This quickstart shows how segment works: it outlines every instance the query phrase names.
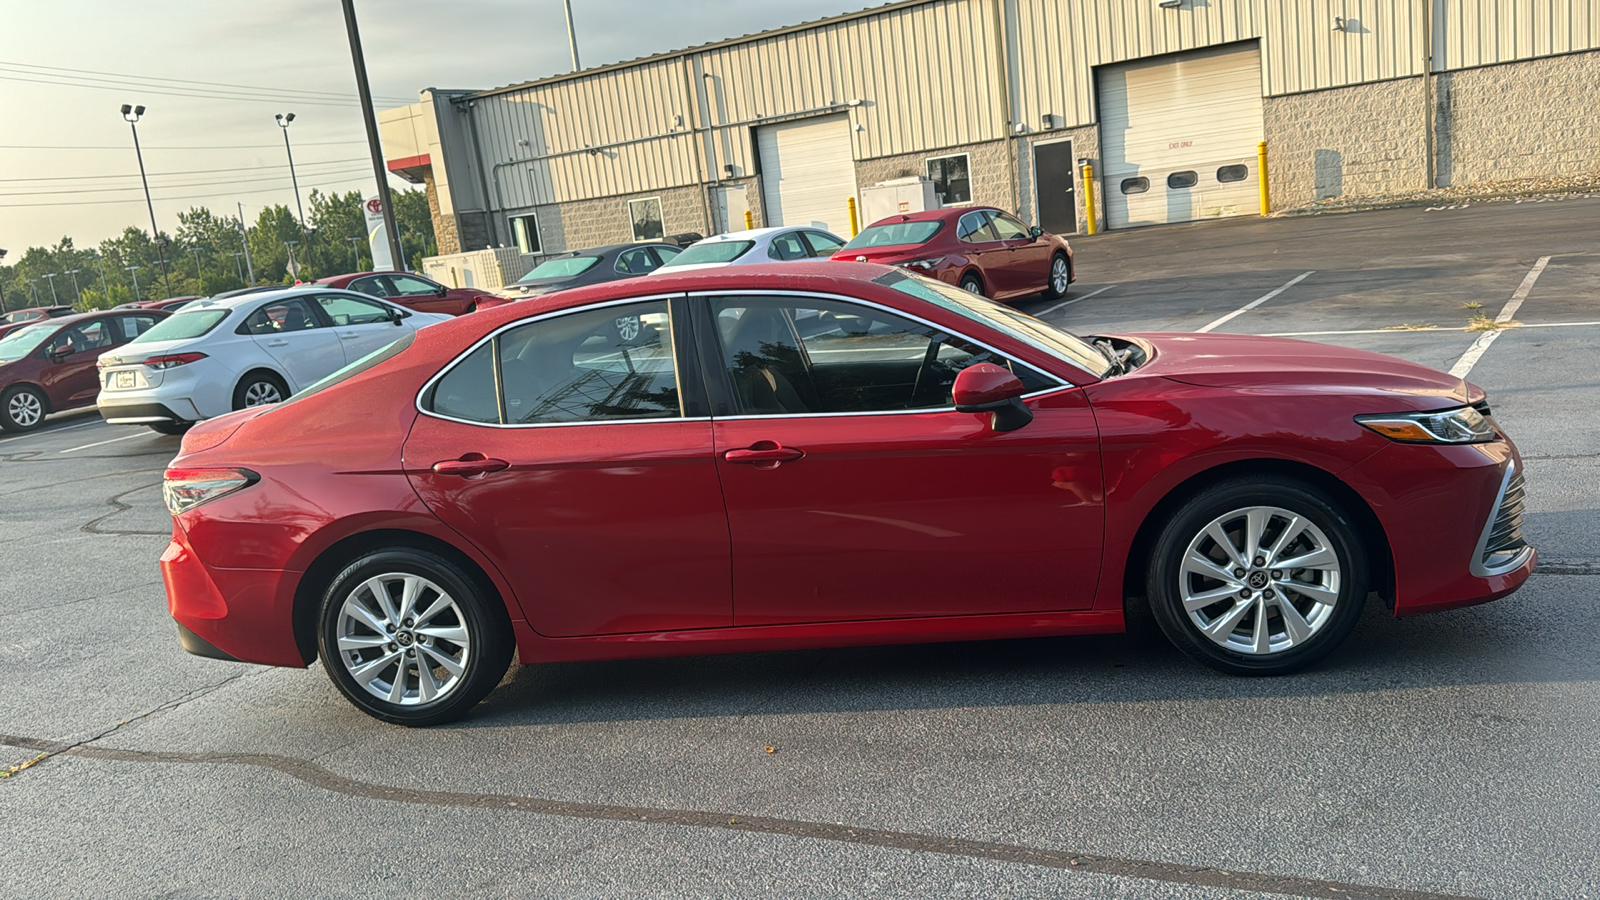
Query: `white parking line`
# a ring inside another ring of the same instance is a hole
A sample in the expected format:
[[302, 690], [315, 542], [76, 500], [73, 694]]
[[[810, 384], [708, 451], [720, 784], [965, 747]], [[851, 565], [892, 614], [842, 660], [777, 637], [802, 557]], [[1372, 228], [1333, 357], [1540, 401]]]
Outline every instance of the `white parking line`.
[[[1512, 317], [1531, 291], [1534, 284], [1550, 260], [1550, 255], [1540, 258], [1527, 274], [1504, 308], [1494, 321], [1503, 324], [1511, 321]], [[1453, 376], [1464, 378], [1502, 332], [1498, 330], [1484, 332], [1468, 349], [1448, 373]]]
[[[1327, 336], [1376, 334], [1459, 333], [1469, 329], [1463, 327], [1427, 326], [1416, 327], [1348, 330], [1271, 333], [1263, 336], [1276, 337]], [[1505, 330], [1515, 330], [1527, 328], [1555, 328], [1589, 326], [1600, 326], [1600, 320], [1579, 322], [1535, 323], [1531, 324], [1520, 323], [1508, 326]]]
[[42, 431], [38, 431], [3, 439], [0, 439], [0, 443], [5, 443], [26, 438], [42, 436], [73, 429], [95, 425], [104, 424], [103, 420], [98, 418], [93, 420], [72, 425]]
[[1209, 332], [1242, 314], [1263, 304], [1313, 274], [1315, 270], [1305, 272], [1256, 300], [1232, 312], [1217, 319], [1197, 330], [1199, 334]]
[[1034, 317], [1042, 319], [1046, 316], [1068, 305], [1092, 298], [1117, 286], [1113, 284], [1103, 287], [1083, 296], [1072, 298], [1057, 304], [1034, 315]]
[[143, 436], [147, 436], [145, 432], [140, 432], [98, 442], [84, 445], [60, 451], [59, 452], [63, 454], [70, 453], [78, 451]]

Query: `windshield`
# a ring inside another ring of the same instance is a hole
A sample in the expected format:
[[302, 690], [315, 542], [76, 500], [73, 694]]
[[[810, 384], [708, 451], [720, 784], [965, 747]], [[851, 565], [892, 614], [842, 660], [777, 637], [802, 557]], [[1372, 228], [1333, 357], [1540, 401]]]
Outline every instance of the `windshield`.
[[571, 278], [589, 270], [599, 262], [599, 258], [591, 256], [577, 256], [549, 260], [537, 266], [521, 278], [517, 283], [528, 283], [542, 280]]
[[754, 242], [749, 240], [737, 241], [711, 241], [693, 245], [669, 261], [663, 263], [662, 268], [696, 264], [731, 262], [744, 254], [754, 246]]
[[940, 230], [943, 223], [936, 221], [913, 221], [870, 226], [843, 246], [842, 250], [855, 250], [876, 247], [900, 245], [912, 245], [924, 243]]
[[220, 323], [227, 318], [231, 310], [225, 309], [204, 308], [183, 311], [161, 321], [132, 340], [129, 344], [138, 344], [189, 339], [201, 336], [211, 331]]
[[896, 271], [879, 276], [874, 281], [991, 327], [1036, 348], [1065, 359], [1103, 379], [1111, 370], [1107, 358], [1086, 341], [1071, 333], [1038, 319], [933, 278]]
[[0, 364], [11, 363], [26, 357], [41, 345], [54, 330], [50, 325], [37, 324], [23, 327], [0, 339]]

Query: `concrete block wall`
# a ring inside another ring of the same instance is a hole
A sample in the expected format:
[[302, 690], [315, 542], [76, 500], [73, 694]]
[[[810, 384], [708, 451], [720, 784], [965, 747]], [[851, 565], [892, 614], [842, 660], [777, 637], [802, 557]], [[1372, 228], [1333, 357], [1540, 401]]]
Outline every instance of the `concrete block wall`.
[[[1095, 125], [1041, 133], [1016, 141], [1019, 203], [1016, 213], [1027, 224], [1038, 224], [1037, 195], [1034, 179], [1033, 145], [1037, 143], [1071, 139], [1074, 160], [1085, 158], [1091, 160], [1097, 181], [1101, 178], [1102, 165], [1099, 156], [1099, 131]], [[1077, 210], [1077, 232], [1084, 232], [1087, 220], [1086, 199], [1080, 172], [1074, 193]], [[1105, 230], [1105, 211], [1102, 184], [1095, 184], [1096, 214], [1100, 229]]]
[[[976, 205], [991, 205], [1005, 209], [1012, 207], [1011, 176], [1007, 155], [1007, 141], [991, 141], [918, 153], [859, 160], [856, 164], [857, 190], [885, 181], [903, 177], [927, 175], [926, 159], [965, 154], [969, 156], [969, 177], [971, 184], [971, 204]], [[862, 228], [871, 223], [861, 222]]]
[[[630, 195], [621, 195], [538, 207], [532, 211], [537, 215], [543, 250], [546, 254], [634, 240], [628, 205], [628, 201], [656, 197], [661, 201], [664, 233], [668, 236], [679, 233], [694, 232], [704, 235], [710, 233], [700, 186], [686, 186]], [[508, 217], [524, 214], [528, 211], [508, 211]]]
[[1600, 52], [1586, 52], [1439, 74], [1435, 80], [1437, 184], [1441, 187], [1532, 178], [1600, 177], [1600, 63]]
[[1301, 206], [1320, 200], [1351, 196], [1369, 196], [1426, 188], [1426, 149], [1424, 80], [1419, 77], [1283, 96], [1263, 98], [1264, 137], [1268, 145], [1271, 202], [1274, 209]]

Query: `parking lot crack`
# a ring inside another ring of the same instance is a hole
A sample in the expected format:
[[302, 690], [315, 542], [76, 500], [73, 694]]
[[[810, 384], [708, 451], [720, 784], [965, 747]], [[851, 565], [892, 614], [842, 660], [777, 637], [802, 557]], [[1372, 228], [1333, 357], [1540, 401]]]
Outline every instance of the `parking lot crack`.
[[125, 503], [122, 498], [142, 490], [160, 486], [162, 482], [159, 481], [138, 486], [111, 496], [104, 502], [113, 507], [112, 511], [94, 519], [82, 526], [80, 530], [89, 533], [107, 535], [123, 535], [165, 536], [171, 532], [168, 530], [153, 531], [145, 530], [123, 530], [102, 528], [100, 524], [135, 507], [131, 504]]

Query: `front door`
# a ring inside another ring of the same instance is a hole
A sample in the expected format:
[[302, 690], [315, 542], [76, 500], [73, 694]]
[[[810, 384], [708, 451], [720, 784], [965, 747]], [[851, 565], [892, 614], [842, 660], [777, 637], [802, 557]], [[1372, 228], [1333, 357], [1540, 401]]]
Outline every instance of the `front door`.
[[685, 417], [674, 358], [673, 328], [666, 301], [648, 301], [544, 316], [499, 334], [456, 364], [429, 388], [405, 446], [404, 466], [420, 497], [439, 518], [476, 545], [510, 581], [527, 620], [536, 633], [553, 637], [724, 627], [732, 624], [728, 532], [707, 419]]
[[991, 224], [1008, 249], [1003, 266], [993, 267], [998, 270], [995, 279], [997, 290], [1011, 296], [1039, 292], [1046, 287], [1054, 244], [1032, 237], [1029, 228], [1019, 220], [1007, 214], [996, 212], [991, 216]]
[[345, 361], [352, 362], [391, 343], [414, 329], [410, 321], [402, 320], [398, 324], [394, 318], [398, 311], [377, 302], [352, 297], [342, 294], [323, 294], [314, 296], [316, 302], [333, 327], [342, 347]]
[[[707, 325], [716, 346], [707, 359], [739, 415], [715, 420], [715, 445], [731, 533], [735, 622], [744, 625], [1026, 612], [1088, 608], [1096, 592], [1103, 524], [1097, 429], [1082, 393], [965, 339], [872, 306], [830, 299], [711, 297]], [[957, 372], [979, 361], [1010, 366], [1038, 396], [1029, 402], [1037, 416], [1029, 426], [1003, 435], [988, 429], [986, 416], [954, 412], [949, 394]]]
[[119, 332], [113, 332], [114, 321], [108, 317], [71, 326], [59, 333], [44, 347], [48, 363], [39, 377], [54, 409], [66, 409], [93, 403], [98, 393], [99, 383], [96, 365], [100, 353], [125, 340]]
[[1039, 224], [1045, 231], [1056, 234], [1071, 234], [1077, 231], [1075, 191], [1076, 177], [1072, 141], [1056, 141], [1034, 145], [1034, 163], [1036, 195]]

